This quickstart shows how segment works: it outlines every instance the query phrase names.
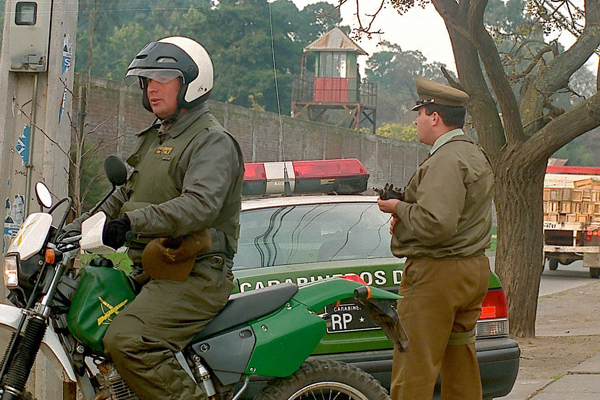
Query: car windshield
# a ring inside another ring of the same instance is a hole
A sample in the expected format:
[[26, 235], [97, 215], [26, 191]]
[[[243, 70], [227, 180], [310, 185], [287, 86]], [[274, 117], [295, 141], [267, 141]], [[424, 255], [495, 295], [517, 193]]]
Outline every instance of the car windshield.
[[358, 202], [354, 203], [328, 203], [285, 206], [243, 211], [240, 216], [241, 231], [238, 246], [238, 252], [234, 259], [234, 269], [244, 269], [335, 260], [345, 260], [393, 257], [390, 250], [389, 215], [382, 213], [374, 202]]

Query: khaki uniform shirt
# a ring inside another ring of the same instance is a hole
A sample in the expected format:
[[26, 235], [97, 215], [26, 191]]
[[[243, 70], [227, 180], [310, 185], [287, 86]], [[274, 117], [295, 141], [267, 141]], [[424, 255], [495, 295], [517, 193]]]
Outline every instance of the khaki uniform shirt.
[[460, 131], [453, 130], [438, 138], [429, 157], [419, 167], [407, 185], [405, 195], [405, 201], [400, 201], [395, 210], [398, 220], [395, 225], [391, 245], [392, 253], [398, 257], [421, 258], [463, 258], [482, 254], [491, 245], [491, 226], [493, 175], [491, 167], [481, 148]]

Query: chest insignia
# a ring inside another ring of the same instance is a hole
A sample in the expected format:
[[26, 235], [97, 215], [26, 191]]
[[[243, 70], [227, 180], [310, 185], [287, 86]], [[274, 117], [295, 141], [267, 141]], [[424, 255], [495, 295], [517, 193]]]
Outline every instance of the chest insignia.
[[155, 154], [166, 155], [172, 154], [171, 153], [174, 147], [168, 146], [160, 146], [155, 150]]

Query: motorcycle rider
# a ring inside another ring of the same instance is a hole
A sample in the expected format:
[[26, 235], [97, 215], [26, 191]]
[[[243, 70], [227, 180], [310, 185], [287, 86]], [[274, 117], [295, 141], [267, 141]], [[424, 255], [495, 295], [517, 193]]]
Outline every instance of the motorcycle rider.
[[[115, 249], [127, 244], [129, 256], [133, 263], [132, 276], [142, 276], [142, 256], [152, 279], [145, 283], [135, 300], [119, 313], [111, 323], [103, 340], [106, 353], [130, 388], [142, 399], [206, 399], [205, 395], [175, 359], [174, 353], [183, 349], [195, 334], [205, 327], [225, 305], [233, 288], [232, 260], [237, 248], [244, 164], [238, 143], [209, 112], [206, 102], [213, 88], [213, 67], [209, 55], [199, 43], [184, 37], [170, 37], [146, 45], [129, 65], [126, 78], [140, 83], [144, 107], [156, 115], [155, 124], [138, 134], [139, 143], [127, 162], [133, 169], [127, 183], [116, 191], [101, 208], [109, 219], [104, 228], [103, 242]], [[163, 268], [167, 263], [161, 261], [161, 254], [175, 262], [172, 274]], [[170, 247], [178, 247], [188, 252], [183, 257]], [[162, 238], [149, 243], [145, 238]]]

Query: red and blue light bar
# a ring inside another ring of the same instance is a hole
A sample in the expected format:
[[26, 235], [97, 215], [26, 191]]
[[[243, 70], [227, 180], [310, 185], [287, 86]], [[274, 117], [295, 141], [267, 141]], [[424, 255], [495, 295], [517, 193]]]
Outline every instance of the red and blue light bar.
[[357, 159], [333, 159], [329, 160], [297, 161], [285, 162], [245, 163], [244, 184], [242, 194], [249, 195], [286, 194], [285, 188], [288, 183], [290, 193], [298, 194], [303, 193], [327, 193], [350, 194], [360, 193], [366, 190], [369, 175], [363, 164]]

